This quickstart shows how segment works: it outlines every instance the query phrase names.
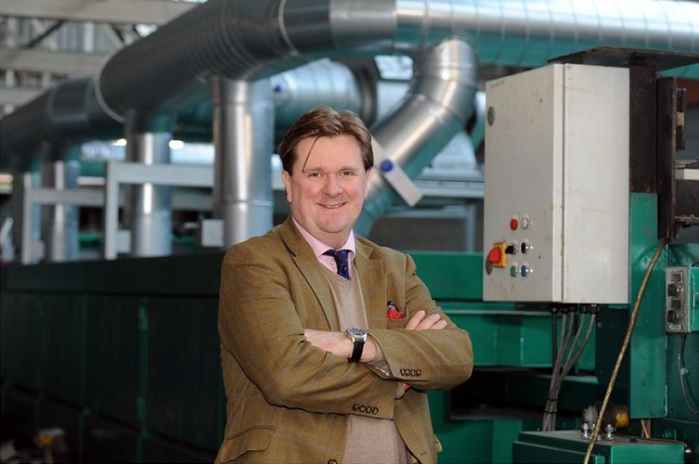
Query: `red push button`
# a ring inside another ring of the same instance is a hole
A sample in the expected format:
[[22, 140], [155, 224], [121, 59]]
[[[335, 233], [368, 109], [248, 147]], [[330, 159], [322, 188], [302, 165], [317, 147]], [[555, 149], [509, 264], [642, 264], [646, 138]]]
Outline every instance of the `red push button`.
[[510, 221], [510, 229], [514, 231], [515, 230], [517, 230], [519, 224], [517, 219], [516, 218], [512, 218]]
[[491, 263], [494, 267], [498, 267], [503, 268], [507, 266], [507, 257], [505, 251], [507, 244], [504, 242], [496, 242], [491, 249], [488, 254], [487, 258], [489, 263]]

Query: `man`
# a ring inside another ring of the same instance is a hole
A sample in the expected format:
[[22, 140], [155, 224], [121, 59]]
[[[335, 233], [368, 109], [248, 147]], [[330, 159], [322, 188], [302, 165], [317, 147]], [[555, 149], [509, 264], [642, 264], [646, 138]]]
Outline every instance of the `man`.
[[[472, 372], [472, 347], [468, 334], [454, 325], [434, 302], [409, 256], [354, 236], [352, 229], [367, 195], [373, 160], [370, 132], [354, 113], [322, 107], [309, 111], [291, 127], [279, 147], [290, 218], [264, 235], [230, 247], [223, 261], [219, 312], [222, 364], [227, 401], [227, 423], [217, 462], [312, 463], [436, 463], [439, 445], [431, 426], [426, 390], [451, 388], [467, 380]], [[346, 249], [337, 258], [324, 254]]]

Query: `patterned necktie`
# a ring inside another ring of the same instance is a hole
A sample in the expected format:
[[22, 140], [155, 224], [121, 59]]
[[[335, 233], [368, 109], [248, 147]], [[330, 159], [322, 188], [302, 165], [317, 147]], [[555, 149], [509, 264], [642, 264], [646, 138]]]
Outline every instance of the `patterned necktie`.
[[349, 272], [349, 268], [348, 257], [350, 250], [345, 249], [339, 250], [335, 250], [331, 249], [324, 252], [324, 255], [332, 256], [336, 262], [337, 268], [337, 274], [346, 279], [350, 280]]

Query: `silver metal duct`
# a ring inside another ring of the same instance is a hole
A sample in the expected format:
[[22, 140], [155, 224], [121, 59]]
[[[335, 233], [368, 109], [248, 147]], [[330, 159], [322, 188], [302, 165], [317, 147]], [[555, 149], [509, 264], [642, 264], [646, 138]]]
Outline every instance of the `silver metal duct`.
[[[51, 207], [43, 207], [42, 216], [42, 234], [44, 245], [44, 260], [50, 262], [72, 261], [79, 259], [79, 229], [78, 210], [77, 206], [65, 204], [59, 204]], [[63, 161], [44, 162], [41, 167], [41, 182], [43, 187], [52, 188], [59, 190], [74, 189], [78, 188], [78, 179], [80, 168], [79, 160], [67, 160]]]
[[95, 79], [91, 78], [65, 80], [0, 121], [0, 152], [3, 158], [2, 166], [17, 170], [26, 171], [42, 149], [43, 144], [50, 143], [57, 147], [96, 137], [105, 138], [118, 138], [123, 131], [121, 124], [114, 121], [96, 100], [94, 90]]
[[[139, 257], [162, 256], [170, 255], [172, 250], [172, 232], [171, 187], [149, 183], [127, 186], [127, 198], [125, 212], [126, 223], [131, 232], [130, 250], [132, 256]], [[169, 164], [170, 160], [169, 142], [173, 138], [167, 128], [167, 120], [155, 119], [131, 112], [127, 118], [126, 135], [127, 140], [126, 155], [127, 161], [140, 163], [148, 165]]]
[[[208, 96], [207, 80], [213, 74], [237, 80], [251, 81], [270, 76], [322, 57], [363, 56], [402, 53], [418, 58], [430, 55], [429, 50], [448, 40], [460, 39], [474, 47], [480, 62], [539, 67], [549, 58], [600, 45], [692, 52], [699, 52], [699, 4], [688, 1], [657, 0], [597, 0], [582, 2], [566, 0], [243, 0], [209, 0], [170, 22], [149, 36], [120, 51], [107, 61], [97, 77], [94, 90], [95, 98], [85, 98], [86, 102], [98, 101], [101, 107], [97, 114], [108, 114], [118, 121], [123, 121], [128, 110], [149, 113], [176, 112]], [[444, 123], [443, 132], [452, 133], [451, 125], [461, 116], [447, 111], [448, 103], [440, 102], [448, 119], [434, 115], [419, 103], [420, 95], [430, 95], [432, 89], [414, 91], [399, 110], [375, 129], [384, 146], [411, 152], [401, 155], [405, 172], [415, 173], [442, 143], [420, 138], [414, 141], [423, 148], [406, 149], [399, 138], [406, 132], [388, 130], [409, 124], [425, 137], [442, 134], [437, 125]], [[38, 107], [11, 123], [14, 127], [39, 126], [47, 119]], [[444, 99], [452, 98], [448, 88], [461, 88], [463, 83], [442, 81]], [[381, 199], [369, 216], [376, 217], [385, 201]], [[699, 66], [692, 66], [684, 75], [699, 75]], [[14, 135], [1, 126], [2, 138]], [[90, 121], [85, 117], [77, 117], [78, 121]]]
[[274, 121], [271, 86], [268, 78], [254, 82], [236, 81], [214, 76], [211, 83], [214, 102], [214, 132], [215, 160], [213, 197], [214, 217], [223, 219], [223, 243], [227, 246], [264, 233], [272, 227], [273, 208], [270, 155], [273, 151], [273, 139]]
[[[456, 39], [443, 42], [415, 59], [414, 74], [416, 78], [403, 103], [391, 116], [372, 128], [374, 136], [395, 164], [399, 165], [411, 179], [417, 177], [425, 167], [459, 132], [463, 132], [467, 120], [472, 111], [477, 87], [477, 63], [473, 50], [466, 42]], [[397, 202], [399, 197], [380, 175], [374, 175], [372, 179], [369, 194], [355, 229], [359, 235], [368, 235], [374, 221], [380, 217], [390, 205]]]
[[[154, 33], [115, 54], [98, 74], [96, 90], [91, 79], [81, 81], [86, 93], [96, 92], [95, 98], [84, 98], [70, 104], [76, 111], [70, 111], [79, 123], [74, 129], [105, 120], [107, 113], [122, 123], [126, 110], [133, 109], [175, 111], [208, 96], [206, 75], [213, 74], [248, 80], [274, 75], [320, 57], [388, 53], [412, 53], [432, 46], [450, 37], [461, 37], [475, 48], [481, 64], [493, 63], [519, 66], [541, 66], [549, 58], [599, 45], [635, 47], [699, 53], [699, 4], [689, 1], [655, 0], [594, 0], [574, 2], [567, 0], [375, 0], [209, 0], [163, 26]], [[55, 127], [46, 119], [56, 111], [50, 93], [17, 110], [0, 123], [0, 149], [4, 155], [21, 144], [12, 143], [29, 130], [35, 140], [67, 129], [59, 124]], [[683, 69], [685, 76], [699, 77], [699, 65]]]
[[474, 46], [481, 62], [529, 66], [544, 65], [548, 58], [602, 44], [663, 50], [698, 52], [699, 25], [691, 19], [699, 17], [699, 7], [696, 3], [660, 0], [570, 2], [566, 1], [497, 0], [464, 2], [456, 0], [285, 0], [210, 0], [162, 27], [149, 36], [118, 52], [106, 63], [99, 76], [99, 93], [110, 112], [119, 118], [129, 109], [172, 111], [192, 102], [207, 82], [201, 78], [211, 73], [235, 79], [252, 80], [273, 75], [323, 56], [369, 56], [382, 53], [417, 53], [452, 37], [463, 38]]
[[[271, 77], [274, 107], [274, 117], [277, 135], [283, 134], [303, 113], [320, 103], [351, 110], [358, 114], [369, 112], [364, 103], [358, 79], [346, 65], [326, 59], [321, 59]], [[375, 101], [369, 101], [368, 105], [376, 105]]]

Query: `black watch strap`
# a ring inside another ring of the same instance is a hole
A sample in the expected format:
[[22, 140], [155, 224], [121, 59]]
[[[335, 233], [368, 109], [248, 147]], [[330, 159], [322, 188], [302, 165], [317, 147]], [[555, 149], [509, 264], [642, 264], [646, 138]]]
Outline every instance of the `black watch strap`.
[[354, 346], [352, 354], [350, 358], [349, 359], [350, 362], [359, 362], [361, 358], [363, 352], [364, 344], [365, 344], [364, 340], [359, 339], [355, 338], [354, 341]]

